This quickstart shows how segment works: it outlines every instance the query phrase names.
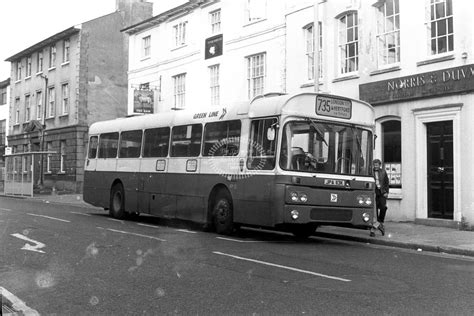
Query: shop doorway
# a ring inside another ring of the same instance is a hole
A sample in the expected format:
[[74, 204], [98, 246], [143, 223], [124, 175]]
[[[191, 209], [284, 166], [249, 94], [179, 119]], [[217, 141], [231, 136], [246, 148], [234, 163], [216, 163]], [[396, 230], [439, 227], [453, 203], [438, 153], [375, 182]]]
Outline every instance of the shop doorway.
[[428, 181], [427, 185], [428, 189], [428, 218], [453, 219], [454, 201], [454, 179], [453, 156], [453, 121], [443, 121], [426, 123], [427, 141], [427, 169]]

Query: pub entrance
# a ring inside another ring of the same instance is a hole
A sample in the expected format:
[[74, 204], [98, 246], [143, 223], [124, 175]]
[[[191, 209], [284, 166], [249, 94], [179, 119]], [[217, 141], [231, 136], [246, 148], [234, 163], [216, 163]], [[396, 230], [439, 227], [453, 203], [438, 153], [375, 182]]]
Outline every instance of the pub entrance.
[[454, 199], [454, 179], [453, 156], [453, 121], [443, 121], [426, 123], [427, 137], [427, 173], [428, 177], [427, 181], [428, 193], [428, 218], [453, 219]]

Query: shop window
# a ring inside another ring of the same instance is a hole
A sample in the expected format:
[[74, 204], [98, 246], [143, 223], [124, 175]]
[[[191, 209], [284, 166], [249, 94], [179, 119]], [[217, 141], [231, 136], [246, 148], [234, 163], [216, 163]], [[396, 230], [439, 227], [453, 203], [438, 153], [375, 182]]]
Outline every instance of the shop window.
[[401, 121], [395, 120], [390, 120], [382, 123], [382, 141], [383, 155], [384, 165], [388, 175], [390, 182], [390, 187], [397, 188], [401, 188], [401, 179], [402, 175], [401, 170], [402, 163], [401, 158]]

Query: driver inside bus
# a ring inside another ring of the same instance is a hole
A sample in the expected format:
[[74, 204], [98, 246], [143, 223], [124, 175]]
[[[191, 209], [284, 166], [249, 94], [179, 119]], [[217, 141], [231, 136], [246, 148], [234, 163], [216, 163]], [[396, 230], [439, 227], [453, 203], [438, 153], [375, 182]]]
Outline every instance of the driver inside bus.
[[308, 153], [304, 152], [302, 148], [298, 147], [293, 147], [292, 150], [291, 169], [295, 170], [306, 171], [316, 171], [316, 163], [317, 161], [311, 153]]

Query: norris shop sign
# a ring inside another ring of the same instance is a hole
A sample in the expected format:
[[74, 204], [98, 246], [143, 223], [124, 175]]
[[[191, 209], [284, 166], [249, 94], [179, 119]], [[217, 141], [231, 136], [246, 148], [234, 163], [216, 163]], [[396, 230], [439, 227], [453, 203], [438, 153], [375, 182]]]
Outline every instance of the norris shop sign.
[[386, 80], [359, 85], [359, 98], [374, 105], [388, 103], [398, 101], [430, 97], [463, 92], [474, 91], [474, 64], [458, 67], [445, 69]]

